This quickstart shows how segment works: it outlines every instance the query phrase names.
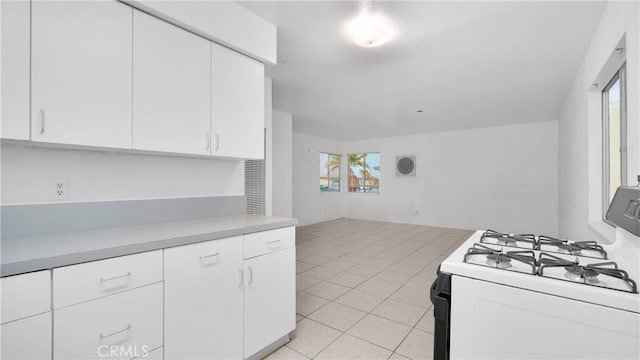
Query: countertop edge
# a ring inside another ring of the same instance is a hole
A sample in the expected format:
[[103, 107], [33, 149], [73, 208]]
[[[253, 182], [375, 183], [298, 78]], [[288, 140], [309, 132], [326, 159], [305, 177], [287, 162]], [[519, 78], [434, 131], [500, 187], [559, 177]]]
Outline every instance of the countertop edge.
[[79, 264], [83, 263], [139, 253], [160, 250], [177, 246], [187, 245], [201, 242], [265, 231], [298, 225], [298, 220], [284, 218], [281, 220], [268, 223], [254, 224], [241, 227], [192, 235], [161, 239], [140, 243], [123, 246], [105, 248], [51, 257], [45, 257], [37, 259], [10, 263], [4, 263], [0, 265], [0, 277], [5, 277], [38, 271]]

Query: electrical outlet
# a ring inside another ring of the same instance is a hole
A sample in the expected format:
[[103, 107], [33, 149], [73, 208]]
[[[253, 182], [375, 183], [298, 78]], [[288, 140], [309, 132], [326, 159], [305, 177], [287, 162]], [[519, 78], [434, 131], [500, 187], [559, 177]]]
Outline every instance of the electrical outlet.
[[68, 200], [68, 179], [64, 178], [57, 178], [55, 179], [51, 179], [51, 200]]

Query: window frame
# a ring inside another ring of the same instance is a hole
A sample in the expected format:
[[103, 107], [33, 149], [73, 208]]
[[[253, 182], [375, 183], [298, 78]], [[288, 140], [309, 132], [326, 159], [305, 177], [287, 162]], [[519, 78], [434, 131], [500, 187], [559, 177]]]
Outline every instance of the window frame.
[[620, 155], [621, 179], [620, 186], [627, 186], [627, 125], [627, 98], [626, 75], [626, 62], [624, 62], [610, 79], [601, 91], [602, 107], [602, 220], [608, 224], [612, 224], [605, 218], [610, 204], [610, 174], [611, 170], [610, 161], [610, 133], [609, 104], [608, 97], [610, 88], [619, 80], [620, 94]]
[[[326, 173], [328, 184], [327, 191], [318, 191], [322, 194], [334, 193], [338, 193], [342, 192], [342, 185], [341, 187], [342, 181], [342, 154], [338, 154], [329, 152], [318, 151], [318, 156], [319, 162], [322, 155], [327, 155], [327, 162], [332, 155], [338, 157], [338, 178], [337, 176], [338, 189], [333, 191], [330, 185], [331, 180], [329, 168], [327, 166], [327, 173]], [[320, 174], [320, 178], [323, 176]]]
[[[380, 161], [380, 167], [382, 167], [382, 156], [380, 151], [368, 151], [366, 152], [352, 152], [346, 154], [347, 175], [348, 177], [348, 172], [350, 168], [350, 163], [349, 159], [351, 155], [357, 155], [361, 154], [364, 155], [365, 162], [366, 164], [366, 158], [368, 154], [378, 154]], [[381, 178], [382, 176], [380, 172], [380, 176], [378, 179], [378, 186], [376, 192], [366, 191], [350, 191], [349, 180], [347, 178], [347, 194], [381, 194], [380, 187], [381, 189]]]

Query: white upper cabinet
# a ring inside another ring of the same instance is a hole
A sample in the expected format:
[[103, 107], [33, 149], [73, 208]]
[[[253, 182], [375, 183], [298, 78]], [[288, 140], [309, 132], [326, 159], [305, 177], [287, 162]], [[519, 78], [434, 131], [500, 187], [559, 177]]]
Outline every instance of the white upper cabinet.
[[211, 147], [211, 101], [210, 97], [211, 75], [211, 67], [210, 42], [179, 28], [134, 9], [133, 23], [133, 149], [152, 150], [180, 153], [209, 155]]
[[264, 159], [264, 69], [263, 64], [219, 45], [211, 44], [212, 114], [212, 132], [213, 136], [212, 149], [212, 155], [227, 157], [253, 159]]
[[30, 1], [2, 1], [0, 6], [2, 7], [1, 30], [2, 75], [1, 122], [1, 134], [2, 138], [29, 140], [29, 93], [30, 33]]
[[132, 117], [132, 8], [116, 1], [32, 1], [32, 86], [31, 137], [33, 141], [118, 148], [131, 148]]

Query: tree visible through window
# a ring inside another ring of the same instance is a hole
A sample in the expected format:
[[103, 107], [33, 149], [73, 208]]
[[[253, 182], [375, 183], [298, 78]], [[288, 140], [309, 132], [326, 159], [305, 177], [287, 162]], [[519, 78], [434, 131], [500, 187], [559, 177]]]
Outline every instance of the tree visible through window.
[[603, 91], [603, 159], [603, 168], [604, 172], [603, 177], [603, 206], [605, 214], [617, 188], [626, 184], [626, 102], [625, 69], [624, 64], [619, 71], [612, 78]]
[[362, 153], [360, 154], [349, 154], [348, 181], [348, 192], [364, 192], [379, 193], [380, 183], [380, 153]]
[[339, 155], [324, 153], [320, 153], [320, 192], [340, 192], [340, 160], [341, 156]]

